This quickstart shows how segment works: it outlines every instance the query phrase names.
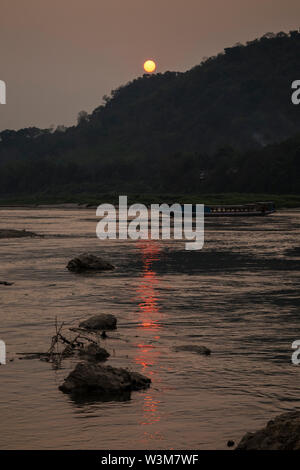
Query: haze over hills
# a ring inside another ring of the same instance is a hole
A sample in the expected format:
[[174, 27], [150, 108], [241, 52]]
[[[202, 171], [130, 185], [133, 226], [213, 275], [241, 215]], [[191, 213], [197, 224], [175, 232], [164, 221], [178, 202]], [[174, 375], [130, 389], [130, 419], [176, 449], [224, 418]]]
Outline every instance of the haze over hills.
[[300, 77], [300, 32], [269, 34], [246, 45], [237, 45], [184, 73], [172, 72], [143, 76], [112, 92], [111, 97], [104, 97], [104, 104], [95, 109], [92, 114], [79, 113], [77, 126], [53, 130], [33, 128], [0, 132], [0, 195], [66, 191], [76, 192], [141, 191], [217, 192], [221, 191], [299, 193], [300, 129], [300, 108], [291, 103], [291, 83]]

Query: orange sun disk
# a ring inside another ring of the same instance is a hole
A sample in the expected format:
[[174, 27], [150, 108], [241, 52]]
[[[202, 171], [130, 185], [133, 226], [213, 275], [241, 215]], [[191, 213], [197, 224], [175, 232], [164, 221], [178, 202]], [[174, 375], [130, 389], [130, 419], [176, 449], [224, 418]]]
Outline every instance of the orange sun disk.
[[145, 72], [149, 73], [153, 73], [156, 69], [156, 63], [152, 60], [146, 60], [144, 64], [144, 68]]

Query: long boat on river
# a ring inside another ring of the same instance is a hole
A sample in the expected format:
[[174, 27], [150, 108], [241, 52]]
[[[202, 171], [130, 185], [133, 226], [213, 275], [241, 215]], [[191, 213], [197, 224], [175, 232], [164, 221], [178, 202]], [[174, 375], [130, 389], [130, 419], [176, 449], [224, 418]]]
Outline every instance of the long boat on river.
[[[205, 217], [217, 217], [248, 216], [265, 216], [271, 214], [275, 212], [275, 206], [273, 202], [258, 202], [254, 203], [242, 204], [237, 205], [233, 204], [229, 205], [204, 205], [204, 213]], [[193, 204], [193, 216], [196, 212], [196, 208]], [[185, 207], [182, 205], [182, 209]]]

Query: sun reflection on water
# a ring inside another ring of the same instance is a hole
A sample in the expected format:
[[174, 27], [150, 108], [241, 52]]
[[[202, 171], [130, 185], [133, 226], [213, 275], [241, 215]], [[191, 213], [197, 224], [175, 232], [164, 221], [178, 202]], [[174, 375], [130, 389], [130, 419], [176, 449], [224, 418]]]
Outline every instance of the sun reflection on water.
[[[136, 344], [137, 350], [135, 362], [143, 367], [141, 372], [152, 379], [152, 387], [145, 393], [143, 407], [143, 420], [140, 424], [144, 426], [155, 425], [161, 421], [160, 405], [162, 403], [158, 397], [157, 390], [153, 390], [153, 382], [157, 388], [160, 382], [159, 371], [159, 361], [161, 353], [157, 345], [160, 339], [163, 327], [161, 323], [162, 315], [159, 308], [159, 280], [156, 273], [153, 269], [153, 262], [160, 258], [160, 247], [158, 242], [153, 241], [141, 241], [138, 245], [141, 252], [143, 265], [141, 282], [137, 290], [137, 295], [139, 310], [138, 324], [143, 331], [143, 342]], [[142, 437], [147, 441], [164, 438], [158, 429], [147, 428]]]

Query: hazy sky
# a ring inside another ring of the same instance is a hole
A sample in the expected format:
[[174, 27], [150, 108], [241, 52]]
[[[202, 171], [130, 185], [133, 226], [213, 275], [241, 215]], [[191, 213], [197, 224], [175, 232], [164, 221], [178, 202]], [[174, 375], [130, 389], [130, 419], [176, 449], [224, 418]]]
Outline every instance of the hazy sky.
[[0, 79], [7, 83], [7, 105], [0, 105], [0, 129], [32, 126], [47, 127], [60, 124], [69, 125], [74, 123], [80, 110], [91, 111], [102, 102], [102, 96], [118, 86], [144, 73], [141, 65], [148, 58], [154, 58], [158, 64], [158, 71], [175, 70], [184, 71], [199, 63], [203, 57], [213, 55], [236, 43], [253, 39], [270, 31], [277, 32], [300, 28], [300, 0], [73, 0], [0, 0]]

